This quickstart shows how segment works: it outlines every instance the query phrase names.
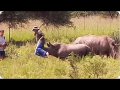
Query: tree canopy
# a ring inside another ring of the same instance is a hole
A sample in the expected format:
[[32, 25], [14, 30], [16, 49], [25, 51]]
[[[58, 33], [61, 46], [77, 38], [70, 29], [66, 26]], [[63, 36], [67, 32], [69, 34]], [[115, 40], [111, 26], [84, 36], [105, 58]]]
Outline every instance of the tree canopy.
[[116, 11], [3, 11], [0, 15], [0, 24], [1, 22], [6, 23], [8, 23], [11, 28], [16, 26], [17, 24], [21, 23], [25, 23], [29, 20], [31, 19], [35, 20], [38, 19], [36, 20], [40, 20], [44, 23], [42, 24], [48, 25], [61, 26], [61, 25], [63, 26], [70, 25], [73, 23], [69, 20], [73, 17], [83, 17], [93, 15], [99, 15], [103, 17], [109, 17], [111, 18], [118, 17], [118, 14], [120, 14]]

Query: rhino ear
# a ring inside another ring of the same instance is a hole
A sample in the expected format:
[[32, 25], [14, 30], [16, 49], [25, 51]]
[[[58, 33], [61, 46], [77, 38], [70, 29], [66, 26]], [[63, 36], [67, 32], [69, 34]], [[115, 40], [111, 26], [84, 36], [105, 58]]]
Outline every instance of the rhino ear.
[[53, 45], [50, 43], [49, 41], [49, 45]]
[[47, 46], [50, 47], [50, 45], [51, 44], [47, 43]]
[[53, 45], [49, 42], [48, 46], [51, 47], [49, 46], [54, 47], [54, 45]]

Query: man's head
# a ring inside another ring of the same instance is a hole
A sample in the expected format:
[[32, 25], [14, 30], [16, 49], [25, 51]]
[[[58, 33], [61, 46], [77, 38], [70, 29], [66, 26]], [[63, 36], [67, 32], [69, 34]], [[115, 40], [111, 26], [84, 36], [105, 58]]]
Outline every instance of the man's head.
[[3, 36], [4, 34], [4, 30], [0, 30], [0, 36]]
[[33, 31], [38, 31], [40, 29], [36, 26], [34, 26], [32, 30]]
[[33, 32], [34, 30], [34, 34], [35, 36], [38, 31], [40, 29], [36, 26], [34, 26], [32, 30]]

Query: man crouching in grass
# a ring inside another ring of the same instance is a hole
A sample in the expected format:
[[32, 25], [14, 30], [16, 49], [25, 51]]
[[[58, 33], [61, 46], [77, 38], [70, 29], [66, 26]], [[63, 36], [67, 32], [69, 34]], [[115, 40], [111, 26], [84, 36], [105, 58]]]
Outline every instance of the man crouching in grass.
[[0, 60], [3, 60], [5, 56], [5, 51], [4, 50], [7, 45], [6, 40], [5, 42], [4, 30], [0, 30]]
[[36, 26], [34, 26], [32, 30], [33, 32], [34, 30], [34, 36], [36, 36], [36, 40], [37, 44], [35, 51], [35, 55], [37, 55], [45, 58], [48, 57], [49, 53], [47, 51], [43, 50], [43, 49], [45, 42], [45, 37], [44, 39], [45, 36], [43, 32]]

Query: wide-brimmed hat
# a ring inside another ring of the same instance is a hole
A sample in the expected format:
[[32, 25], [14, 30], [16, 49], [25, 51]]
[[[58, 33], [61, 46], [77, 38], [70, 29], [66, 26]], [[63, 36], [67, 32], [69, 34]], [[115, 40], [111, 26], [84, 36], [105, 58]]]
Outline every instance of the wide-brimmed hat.
[[32, 31], [34, 30], [38, 30], [40, 29], [36, 26], [34, 26], [32, 30]]

